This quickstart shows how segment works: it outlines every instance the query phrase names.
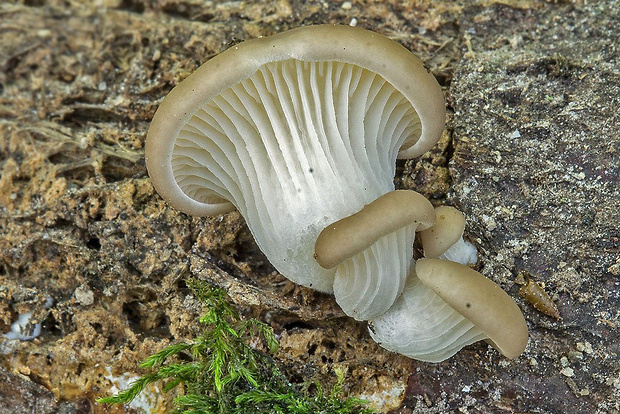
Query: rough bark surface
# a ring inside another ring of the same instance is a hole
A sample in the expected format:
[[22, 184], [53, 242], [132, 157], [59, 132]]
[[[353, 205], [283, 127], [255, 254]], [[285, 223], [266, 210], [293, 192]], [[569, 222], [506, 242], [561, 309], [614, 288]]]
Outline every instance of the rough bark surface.
[[[620, 412], [620, 208], [620, 6], [616, 1], [557, 3], [530, 1], [500, 2], [306, 2], [281, 0], [265, 2], [204, 2], [176, 0], [102, 0], [97, 2], [27, 0], [0, 4], [0, 330], [7, 333], [19, 316], [31, 312], [30, 326], [41, 324], [41, 334], [30, 342], [0, 338], [0, 413], [142, 412], [164, 412], [170, 405], [169, 397], [153, 390], [133, 407], [104, 408], [93, 401], [135, 377], [138, 361], [168, 344], [196, 335], [201, 308], [182, 281], [189, 274], [225, 288], [243, 314], [267, 320], [278, 333], [281, 346], [277, 356], [293, 381], [333, 382], [335, 366], [348, 369], [346, 392], [372, 400], [377, 410], [399, 413], [488, 412]], [[507, 290], [524, 311], [532, 337], [524, 355], [510, 362], [483, 343], [474, 344], [441, 364], [426, 364], [385, 352], [371, 340], [364, 325], [345, 317], [331, 297], [293, 285], [275, 271], [259, 251], [238, 212], [215, 218], [191, 218], [168, 207], [153, 190], [143, 163], [144, 138], [152, 115], [168, 91], [206, 60], [238, 41], [317, 23], [355, 24], [391, 36], [421, 57], [447, 91], [450, 120], [440, 143], [421, 159], [398, 163], [397, 187], [418, 189], [438, 204], [454, 204], [467, 214], [469, 237], [480, 253], [480, 270]], [[542, 313], [518, 293], [528, 277], [541, 284], [559, 309], [560, 320]]]

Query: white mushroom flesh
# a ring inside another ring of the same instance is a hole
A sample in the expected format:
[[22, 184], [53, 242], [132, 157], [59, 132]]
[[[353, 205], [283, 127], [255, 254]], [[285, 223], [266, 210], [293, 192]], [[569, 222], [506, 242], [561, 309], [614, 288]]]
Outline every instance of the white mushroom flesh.
[[454, 244], [445, 252], [439, 256], [439, 258], [460, 263], [465, 265], [472, 264], [476, 264], [477, 260], [477, 251], [475, 247], [470, 242], [466, 241], [462, 237]]

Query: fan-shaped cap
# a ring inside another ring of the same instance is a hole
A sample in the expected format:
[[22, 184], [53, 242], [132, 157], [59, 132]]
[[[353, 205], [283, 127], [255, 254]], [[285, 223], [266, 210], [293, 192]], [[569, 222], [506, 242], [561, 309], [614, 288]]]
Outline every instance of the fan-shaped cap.
[[431, 289], [455, 310], [467, 318], [483, 331], [488, 337], [488, 342], [506, 357], [515, 358], [523, 352], [527, 344], [528, 338], [528, 329], [524, 318], [519, 308], [512, 298], [495, 283], [478, 272], [464, 265], [445, 260], [435, 259], [421, 259], [416, 262], [415, 271], [420, 280]]
[[[178, 210], [194, 215], [214, 215], [231, 210], [233, 206], [228, 198], [215, 188], [227, 184], [218, 182], [204, 189], [198, 189], [199, 181], [215, 181], [209, 176], [176, 176], [173, 157], [188, 157], [183, 148], [175, 147], [180, 132], [199, 109], [230, 88], [249, 78], [266, 65], [292, 59], [304, 62], [322, 62], [329, 61], [350, 64], [378, 75], [395, 88], [411, 105], [412, 110], [407, 122], [417, 124], [401, 128], [407, 133], [402, 139], [398, 157], [407, 158], [422, 154], [436, 142], [443, 128], [445, 117], [444, 97], [435, 79], [418, 59], [401, 45], [381, 35], [358, 28], [346, 26], [321, 25], [299, 28], [269, 37], [252, 40], [234, 46], [210, 60], [172, 90], [160, 106], [149, 129], [145, 148], [147, 168], [157, 191]], [[277, 121], [266, 119], [254, 119], [259, 130], [264, 122], [277, 126]], [[272, 84], [267, 83], [264, 88], [277, 99], [277, 88]], [[216, 163], [227, 161], [221, 157], [213, 156]], [[287, 114], [270, 113], [270, 117], [283, 117]], [[292, 79], [281, 79], [273, 82], [284, 83]], [[249, 93], [257, 102], [261, 99]], [[243, 112], [243, 108], [235, 108], [238, 112]], [[200, 127], [193, 124], [190, 130]], [[341, 126], [333, 125], [334, 131]], [[353, 78], [351, 85], [355, 86]]]

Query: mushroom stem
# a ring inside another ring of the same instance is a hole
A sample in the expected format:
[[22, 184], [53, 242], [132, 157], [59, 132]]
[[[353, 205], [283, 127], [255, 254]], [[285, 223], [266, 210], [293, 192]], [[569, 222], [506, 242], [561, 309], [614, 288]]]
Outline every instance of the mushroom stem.
[[473, 244], [463, 239], [461, 236], [448, 250], [441, 254], [438, 258], [459, 263], [464, 265], [468, 265], [470, 264], [474, 265], [477, 263], [478, 259], [477, 251]]
[[358, 212], [329, 225], [319, 234], [315, 244], [315, 259], [324, 269], [330, 269], [369, 247], [382, 237], [398, 229], [410, 224], [416, 224], [416, 231], [427, 229], [435, 223], [435, 213], [431, 204], [426, 198], [417, 192], [406, 190], [397, 190], [385, 194], [364, 207]]

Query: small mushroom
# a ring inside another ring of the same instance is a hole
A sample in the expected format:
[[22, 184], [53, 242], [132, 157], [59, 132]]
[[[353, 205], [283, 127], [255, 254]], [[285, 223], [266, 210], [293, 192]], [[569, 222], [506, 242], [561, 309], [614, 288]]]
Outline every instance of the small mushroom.
[[[527, 345], [528, 333], [526, 322], [516, 303], [495, 283], [469, 267], [455, 262], [439, 259], [419, 259], [415, 265], [415, 270], [407, 281], [407, 285], [402, 295], [390, 310], [372, 322], [371, 336], [385, 348], [414, 358], [431, 362], [441, 361], [451, 356], [463, 347], [477, 341], [484, 339], [506, 357], [514, 358], [521, 354]], [[395, 327], [400, 327], [399, 334], [395, 333]]]
[[439, 258], [454, 261], [463, 264], [475, 264], [477, 260], [477, 253], [475, 247], [463, 239], [463, 235], [465, 227], [465, 218], [463, 214], [454, 207], [446, 206], [440, 206], [435, 209], [436, 221], [433, 226], [419, 233], [420, 240], [424, 251], [425, 258]]
[[416, 225], [416, 229], [425, 230], [432, 226], [435, 221], [435, 216], [431, 203], [423, 196], [415, 191], [398, 190], [386, 194], [378, 198], [356, 213], [340, 220], [326, 227], [319, 235], [315, 244], [315, 258], [322, 267], [329, 269], [369, 247], [382, 237], [403, 227], [412, 224]]
[[315, 246], [315, 258], [322, 267], [330, 269], [337, 266], [334, 282], [334, 294], [338, 303], [346, 314], [358, 320], [367, 320], [378, 316], [387, 311], [401, 293], [406, 279], [413, 254], [413, 244], [416, 231], [428, 228], [435, 222], [435, 214], [431, 203], [420, 194], [413, 191], [399, 190], [383, 195], [356, 213], [327, 226], [318, 236]]

